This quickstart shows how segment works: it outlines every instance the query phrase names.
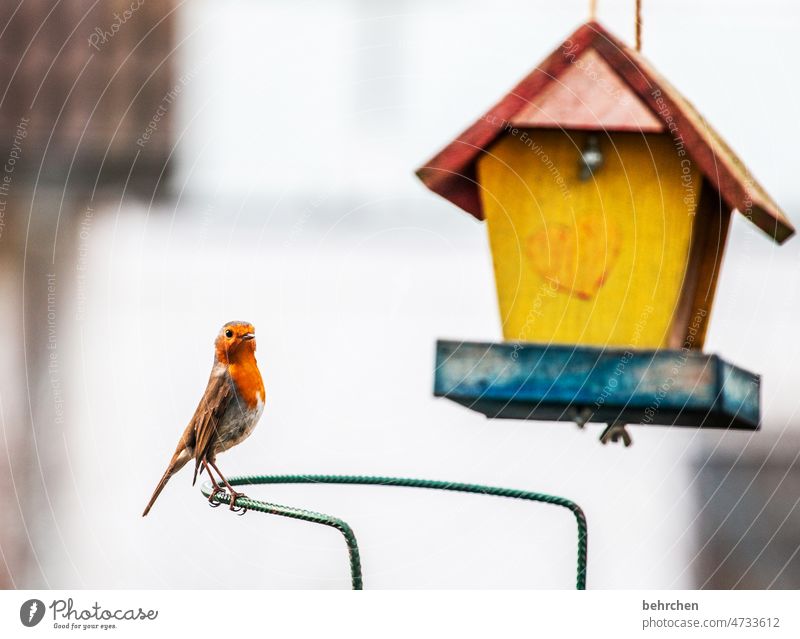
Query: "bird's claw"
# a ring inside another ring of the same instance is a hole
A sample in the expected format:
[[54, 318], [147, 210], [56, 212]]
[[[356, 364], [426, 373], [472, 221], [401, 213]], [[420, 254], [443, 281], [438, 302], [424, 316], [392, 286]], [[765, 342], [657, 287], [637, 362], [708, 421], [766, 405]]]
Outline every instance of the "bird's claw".
[[244, 515], [247, 511], [247, 508], [243, 506], [237, 507], [236, 504], [237, 499], [242, 498], [247, 498], [246, 494], [233, 492], [230, 497], [230, 511], [236, 513], [240, 516]]
[[218, 501], [215, 498], [220, 492], [223, 496], [227, 494], [225, 490], [221, 487], [215, 486], [212, 491], [208, 498], [209, 507], [216, 508], [218, 507], [224, 502]]

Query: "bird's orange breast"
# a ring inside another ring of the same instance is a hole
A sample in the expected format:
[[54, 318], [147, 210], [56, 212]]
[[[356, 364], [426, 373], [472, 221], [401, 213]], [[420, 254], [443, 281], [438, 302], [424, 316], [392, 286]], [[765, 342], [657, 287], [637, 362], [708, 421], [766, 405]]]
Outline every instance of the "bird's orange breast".
[[250, 356], [239, 361], [229, 363], [228, 367], [229, 373], [236, 387], [237, 393], [240, 399], [246, 404], [249, 409], [254, 409], [258, 406], [259, 402], [264, 402], [265, 392], [262, 378], [254, 356]]

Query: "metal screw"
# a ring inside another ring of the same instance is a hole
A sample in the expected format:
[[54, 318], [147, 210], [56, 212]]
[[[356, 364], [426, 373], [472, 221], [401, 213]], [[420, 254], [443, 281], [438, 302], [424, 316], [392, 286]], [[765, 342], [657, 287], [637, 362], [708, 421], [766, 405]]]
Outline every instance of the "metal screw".
[[585, 407], [580, 410], [573, 408], [571, 418], [581, 430], [590, 419], [594, 415], [590, 408]]
[[604, 161], [604, 157], [600, 148], [598, 136], [591, 134], [587, 136], [586, 142], [580, 156], [579, 163], [579, 179], [582, 181], [588, 181], [603, 165]]
[[605, 444], [610, 441], [615, 443], [622, 439], [625, 447], [629, 447], [632, 443], [632, 438], [625, 428], [626, 424], [624, 422], [616, 421], [607, 426], [601, 435], [600, 438], [601, 443]]

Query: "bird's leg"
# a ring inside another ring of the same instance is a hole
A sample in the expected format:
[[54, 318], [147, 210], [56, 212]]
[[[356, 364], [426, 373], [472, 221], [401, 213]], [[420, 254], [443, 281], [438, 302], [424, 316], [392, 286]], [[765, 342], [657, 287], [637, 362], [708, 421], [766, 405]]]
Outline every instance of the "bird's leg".
[[235, 490], [220, 471], [213, 461], [209, 460], [210, 464], [221, 478], [230, 493], [230, 510], [234, 512], [238, 512], [243, 515], [248, 510], [244, 507], [238, 508], [235, 505], [236, 500], [241, 497], [247, 497], [244, 493], [240, 493]]
[[216, 508], [222, 503], [215, 500], [216, 495], [221, 492], [221, 493], [225, 494], [225, 490], [221, 487], [211, 471], [205, 459], [200, 461], [204, 469], [205, 469], [212, 484], [212, 489], [207, 501], [211, 507]]

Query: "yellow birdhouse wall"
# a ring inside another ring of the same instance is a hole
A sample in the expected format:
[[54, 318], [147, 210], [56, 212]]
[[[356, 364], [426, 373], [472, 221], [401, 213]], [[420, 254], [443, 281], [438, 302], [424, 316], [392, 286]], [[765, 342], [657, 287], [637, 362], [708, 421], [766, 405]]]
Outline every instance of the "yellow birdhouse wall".
[[669, 347], [671, 324], [681, 298], [701, 184], [699, 173], [679, 152], [671, 136], [664, 134], [616, 133], [598, 135], [604, 158], [603, 167], [588, 181], [579, 180], [579, 158], [588, 134], [584, 132], [521, 128], [500, 138], [478, 161], [477, 173], [493, 258], [504, 337], [509, 340], [654, 348]]

